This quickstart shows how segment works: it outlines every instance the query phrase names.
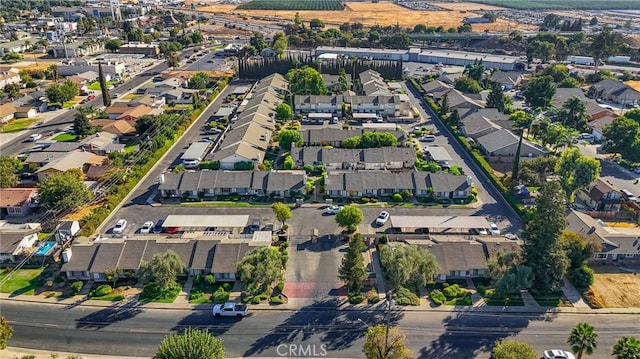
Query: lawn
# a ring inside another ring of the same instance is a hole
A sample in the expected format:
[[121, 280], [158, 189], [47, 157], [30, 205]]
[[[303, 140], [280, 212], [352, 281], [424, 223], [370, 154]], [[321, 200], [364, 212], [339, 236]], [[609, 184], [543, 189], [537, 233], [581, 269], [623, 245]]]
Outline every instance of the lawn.
[[[520, 294], [513, 295], [506, 297], [498, 297], [494, 295], [494, 290], [491, 286], [491, 281], [487, 278], [474, 278], [473, 281], [476, 288], [483, 286], [486, 288], [485, 296], [484, 294], [483, 298], [486, 304], [490, 306], [524, 306], [524, 302]], [[483, 294], [479, 290], [479, 294]]]
[[[101, 84], [97, 81], [89, 85], [88, 88], [90, 90], [96, 91], [100, 91], [101, 90], [100, 85]], [[115, 86], [118, 82], [116, 81], [110, 81], [106, 83], [107, 87], [113, 85]]]
[[0, 132], [5, 133], [9, 133], [21, 131], [26, 129], [30, 127], [38, 119], [17, 119], [11, 121], [7, 124], [0, 126]]
[[64, 108], [69, 108], [73, 106], [77, 103], [75, 100], [70, 101], [64, 102], [63, 107]]
[[124, 297], [122, 294], [116, 293], [112, 293], [104, 296], [94, 297], [89, 298], [92, 300], [112, 301], [120, 301], [124, 299]]
[[122, 97], [124, 98], [122, 99], [127, 100], [134, 100], [139, 98], [143, 96], [144, 95], [138, 94], [128, 94]]
[[[20, 269], [11, 274], [11, 278], [4, 283], [0, 288], [0, 292], [5, 293], [20, 294], [33, 295], [36, 288], [43, 284], [43, 280], [41, 277], [42, 272], [46, 269], [46, 266], [34, 269]], [[2, 282], [9, 274], [5, 268], [0, 275], [0, 282]]]
[[73, 134], [67, 133], [63, 133], [54, 137], [52, 140], [59, 142], [74, 142], [78, 141], [78, 136]]
[[552, 292], [537, 294], [532, 294], [533, 297], [540, 306], [549, 307], [560, 307], [565, 305], [562, 299], [562, 291], [558, 292]]
[[137, 144], [128, 144], [130, 145], [126, 145], [124, 149], [124, 153], [127, 154], [132, 152], [137, 148]]

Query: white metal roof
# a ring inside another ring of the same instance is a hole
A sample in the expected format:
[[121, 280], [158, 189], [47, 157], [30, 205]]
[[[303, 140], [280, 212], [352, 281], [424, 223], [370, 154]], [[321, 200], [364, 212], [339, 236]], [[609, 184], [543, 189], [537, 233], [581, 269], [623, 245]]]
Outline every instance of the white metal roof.
[[308, 118], [313, 119], [330, 119], [332, 118], [332, 114], [330, 113], [309, 113], [308, 116]]
[[162, 227], [198, 228], [209, 227], [245, 227], [247, 224], [249, 219], [249, 215], [168, 215]]
[[462, 229], [477, 228], [489, 228], [489, 223], [484, 217], [480, 216], [397, 216], [391, 215], [390, 218], [392, 227], [403, 228], [458, 228]]

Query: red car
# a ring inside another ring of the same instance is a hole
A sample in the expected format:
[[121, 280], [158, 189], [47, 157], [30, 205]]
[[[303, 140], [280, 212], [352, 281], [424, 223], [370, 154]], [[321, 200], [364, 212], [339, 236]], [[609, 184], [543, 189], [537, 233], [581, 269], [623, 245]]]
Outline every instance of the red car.
[[179, 227], [168, 227], [166, 231], [167, 231], [168, 234], [174, 234], [178, 232], [179, 231]]
[[90, 95], [86, 98], [89, 100], [90, 100], [90, 101], [95, 99], [97, 97], [94, 95]]

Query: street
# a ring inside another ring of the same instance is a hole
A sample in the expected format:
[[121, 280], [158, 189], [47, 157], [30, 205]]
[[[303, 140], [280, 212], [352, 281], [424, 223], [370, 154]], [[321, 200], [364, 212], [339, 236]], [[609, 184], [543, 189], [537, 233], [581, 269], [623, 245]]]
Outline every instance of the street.
[[[254, 356], [282, 356], [283, 349], [290, 344], [319, 347], [324, 344], [328, 357], [354, 358], [362, 357], [363, 336], [367, 326], [385, 323], [383, 311], [338, 311], [333, 303], [319, 302], [296, 311], [265, 310], [255, 311], [243, 319], [213, 318], [208, 309], [192, 310], [171, 310], [146, 308], [144, 304], [118, 305], [108, 308], [31, 303], [4, 300], [2, 311], [16, 332], [9, 342], [10, 346], [45, 350], [128, 356], [151, 356], [163, 337], [172, 332], [182, 330], [187, 327], [205, 328], [223, 340], [227, 357]], [[533, 345], [538, 353], [551, 348], [567, 348], [566, 342], [570, 329], [578, 323], [585, 321], [594, 326], [598, 334], [598, 346], [591, 358], [607, 358], [617, 338], [640, 333], [640, 316], [628, 314], [581, 314], [575, 313], [546, 314], [421, 311], [393, 311], [391, 315], [391, 325], [400, 325], [407, 337], [407, 344], [418, 358], [489, 358], [488, 353], [496, 340], [514, 336]]]

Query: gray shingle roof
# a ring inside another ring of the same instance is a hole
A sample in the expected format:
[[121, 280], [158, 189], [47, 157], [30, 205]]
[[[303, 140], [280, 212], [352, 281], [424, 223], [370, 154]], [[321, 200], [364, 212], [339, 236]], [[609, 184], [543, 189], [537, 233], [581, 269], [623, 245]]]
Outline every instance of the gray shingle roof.
[[250, 249], [246, 243], [221, 243], [216, 246], [212, 270], [213, 273], [235, 273], [237, 268], [237, 264], [241, 261], [244, 256]]

